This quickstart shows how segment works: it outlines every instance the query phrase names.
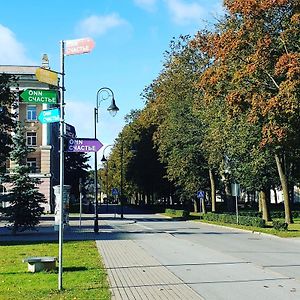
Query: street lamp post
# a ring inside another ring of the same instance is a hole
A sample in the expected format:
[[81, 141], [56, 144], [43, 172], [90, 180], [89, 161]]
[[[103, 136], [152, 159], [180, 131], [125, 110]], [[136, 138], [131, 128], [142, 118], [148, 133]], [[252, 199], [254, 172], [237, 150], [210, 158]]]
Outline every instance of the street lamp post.
[[[110, 88], [106, 87], [102, 87], [97, 91], [96, 100], [96, 106], [94, 109], [94, 136], [96, 140], [97, 138], [97, 129], [98, 117], [99, 113], [98, 112], [100, 105], [101, 102], [110, 98], [111, 98], [111, 104], [107, 109], [113, 117], [114, 116], [115, 116], [119, 109], [116, 105], [113, 91]], [[94, 232], [97, 233], [99, 232], [98, 219], [98, 186], [97, 165], [97, 152], [95, 152], [94, 165], [94, 189], [95, 211], [94, 228]]]
[[120, 160], [121, 158], [120, 165], [121, 170], [120, 175], [120, 198], [121, 214], [121, 218], [122, 220], [124, 216], [123, 201], [123, 180], [124, 182], [123, 173], [123, 160], [124, 152], [123, 137], [121, 133], [121, 153]]
[[108, 145], [103, 149], [103, 155], [101, 161], [101, 162], [105, 163], [103, 162], [106, 162], [106, 190], [107, 206], [107, 213], [108, 211], [108, 161], [105, 156], [105, 151], [108, 147], [112, 147], [114, 145], [112, 144]]

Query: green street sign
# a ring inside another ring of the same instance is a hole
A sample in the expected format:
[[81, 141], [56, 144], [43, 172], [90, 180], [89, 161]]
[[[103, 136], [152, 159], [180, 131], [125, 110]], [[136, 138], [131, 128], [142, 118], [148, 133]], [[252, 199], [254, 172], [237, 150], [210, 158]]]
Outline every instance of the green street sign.
[[27, 103], [38, 104], [56, 104], [57, 102], [57, 91], [53, 90], [46, 90], [28, 89], [24, 91], [20, 94], [20, 95], [23, 100], [23, 102]]

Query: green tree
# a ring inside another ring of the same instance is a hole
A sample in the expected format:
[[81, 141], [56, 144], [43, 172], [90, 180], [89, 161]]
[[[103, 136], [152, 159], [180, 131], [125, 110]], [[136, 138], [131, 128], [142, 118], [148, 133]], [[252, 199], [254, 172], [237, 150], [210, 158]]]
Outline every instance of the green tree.
[[4, 179], [3, 176], [6, 171], [5, 166], [6, 161], [9, 157], [9, 153], [11, 150], [12, 142], [11, 131], [15, 128], [16, 124], [16, 114], [11, 112], [11, 109], [17, 108], [16, 94], [12, 92], [10, 87], [14, 84], [16, 84], [16, 79], [10, 75], [4, 74], [0, 74], [0, 178]]
[[194, 97], [199, 91], [196, 86], [199, 73], [203, 71], [207, 63], [201, 52], [194, 48], [190, 47], [190, 36], [182, 36], [177, 40], [171, 41], [170, 48], [166, 53], [166, 60], [164, 65], [164, 69], [159, 76], [145, 92], [145, 97], [147, 100], [147, 105], [141, 116], [146, 122], [157, 128], [153, 134], [154, 144], [157, 147], [160, 161], [166, 165], [167, 178], [177, 186], [179, 197], [191, 200], [199, 189], [205, 190], [209, 190], [208, 171], [207, 163], [203, 155], [201, 144], [203, 136], [203, 123], [196, 115], [193, 108]]
[[82, 183], [84, 183], [85, 182], [88, 176], [88, 171], [90, 167], [88, 163], [89, 157], [86, 153], [67, 152], [65, 153], [64, 170], [64, 181], [66, 185], [70, 185], [71, 187], [70, 194], [74, 195], [78, 200], [79, 198], [79, 183], [81, 177]]
[[224, 20], [218, 24], [218, 31], [208, 36], [198, 36], [198, 43], [199, 49], [210, 54], [212, 65], [201, 75], [200, 84], [207, 103], [216, 97], [223, 98], [226, 102], [232, 118], [239, 114], [245, 114], [247, 123], [259, 126], [261, 132], [260, 139], [255, 147], [267, 148], [267, 152], [272, 153], [276, 163], [284, 198], [285, 216], [287, 224], [292, 222], [288, 189], [288, 174], [295, 156], [295, 150], [299, 149], [299, 108], [298, 104], [299, 94], [299, 2], [292, 0], [253, 0], [245, 2], [240, 0], [225, 0], [225, 5], [228, 10], [228, 14]]
[[4, 214], [8, 217], [9, 227], [11, 228], [13, 233], [30, 229], [32, 230], [39, 223], [43, 208], [41, 204], [45, 202], [45, 198], [43, 194], [39, 193], [37, 186], [41, 181], [37, 178], [29, 177], [30, 167], [27, 165], [26, 160], [28, 153], [34, 151], [27, 146], [24, 132], [24, 128], [20, 123], [16, 129], [13, 139], [13, 149], [10, 154], [10, 158], [15, 164], [9, 179], [12, 186], [10, 201], [10, 205], [4, 209]]

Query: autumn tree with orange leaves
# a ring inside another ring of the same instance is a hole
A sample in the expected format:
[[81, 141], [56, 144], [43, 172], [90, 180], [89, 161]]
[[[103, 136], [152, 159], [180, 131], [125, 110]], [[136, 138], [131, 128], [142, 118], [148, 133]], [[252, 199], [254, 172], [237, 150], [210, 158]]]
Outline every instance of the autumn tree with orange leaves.
[[281, 183], [283, 193], [285, 212], [285, 222], [292, 223], [289, 195], [289, 175], [295, 163], [299, 164], [298, 155], [300, 148], [300, 137], [299, 130], [300, 126], [299, 105], [300, 77], [300, 56], [299, 51], [300, 31], [299, 0], [225, 0], [224, 4], [228, 11], [226, 18], [218, 24], [216, 32], [204, 35], [200, 33], [195, 41], [195, 46], [211, 57], [211, 65], [200, 76], [199, 86], [204, 94], [203, 98], [208, 104], [217, 97], [223, 98], [227, 102], [229, 112], [233, 118], [239, 115], [245, 115], [248, 123], [260, 127], [260, 133], [259, 147], [273, 153]]

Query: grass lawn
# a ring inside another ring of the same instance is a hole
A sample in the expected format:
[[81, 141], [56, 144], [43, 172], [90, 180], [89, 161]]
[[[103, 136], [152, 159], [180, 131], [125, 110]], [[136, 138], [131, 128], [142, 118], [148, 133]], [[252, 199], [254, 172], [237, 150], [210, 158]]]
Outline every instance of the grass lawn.
[[30, 243], [22, 243], [0, 242], [0, 300], [35, 299], [98, 299], [105, 300], [110, 299], [110, 295], [107, 276], [102, 264], [94, 241], [81, 241], [79, 242], [64, 242], [63, 255], [63, 285], [64, 289], [61, 293], [57, 290], [58, 286], [58, 271], [48, 272], [31, 273], [27, 271], [27, 263], [23, 263], [22, 259], [28, 256], [58, 256], [58, 244], [46, 242]]
[[296, 237], [300, 237], [300, 219], [298, 218], [299, 219], [294, 219], [294, 224], [291, 224], [288, 226], [288, 230], [284, 231], [276, 230], [272, 227], [272, 222], [267, 223], [265, 228], [262, 228], [250, 226], [246, 226], [234, 224], [222, 223], [214, 222], [210, 222], [202, 220], [198, 220], [201, 222], [206, 223], [216, 224], [232, 228], [236, 228], [253, 231], [256, 232], [260, 232], [274, 235], [279, 237], [286, 238]]
[[[294, 237], [300, 237], [300, 218], [296, 218], [294, 219], [294, 223], [289, 225], [287, 231], [281, 231], [273, 229], [272, 224], [272, 222], [269, 222], [265, 228], [254, 227], [250, 226], [246, 226], [234, 224], [215, 222], [210, 221], [200, 220], [200, 216], [199, 213], [190, 213], [189, 219], [197, 222], [201, 222], [210, 224], [214, 224], [232, 228], [237, 228], [256, 232], [260, 232], [275, 235], [281, 237], [287, 237], [285, 238]], [[175, 218], [178, 218], [178, 216], [173, 214], [173, 215], [169, 213], [164, 213], [164, 215]]]

